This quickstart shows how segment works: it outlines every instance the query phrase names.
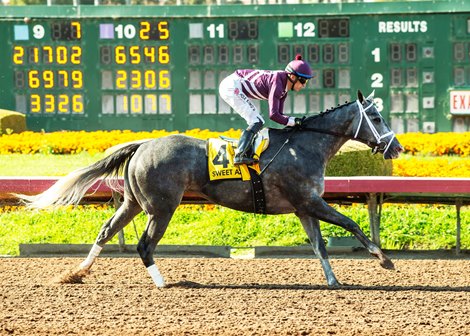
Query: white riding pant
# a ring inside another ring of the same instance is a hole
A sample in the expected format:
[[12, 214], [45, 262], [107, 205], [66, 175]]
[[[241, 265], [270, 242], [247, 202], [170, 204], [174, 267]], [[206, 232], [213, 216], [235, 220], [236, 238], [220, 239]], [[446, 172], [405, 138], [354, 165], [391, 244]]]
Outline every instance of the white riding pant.
[[265, 122], [259, 112], [257, 108], [247, 96], [243, 93], [242, 88], [241, 79], [237, 74], [233, 74], [223, 79], [219, 86], [219, 93], [223, 100], [228, 104], [246, 121], [249, 126], [260, 121], [264, 124]]

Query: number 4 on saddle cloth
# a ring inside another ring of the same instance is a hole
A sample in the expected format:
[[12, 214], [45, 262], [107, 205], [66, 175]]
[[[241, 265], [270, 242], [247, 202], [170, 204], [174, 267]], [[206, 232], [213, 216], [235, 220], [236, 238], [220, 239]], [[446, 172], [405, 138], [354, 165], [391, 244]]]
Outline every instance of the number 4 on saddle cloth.
[[[237, 166], [233, 165], [235, 150], [238, 144], [238, 140], [224, 137], [209, 139], [207, 143], [208, 168], [211, 181], [226, 179], [241, 179], [244, 181], [251, 181], [253, 200], [253, 213], [265, 214], [265, 199], [263, 186], [260, 174], [260, 168], [258, 163], [248, 166], [245, 164]], [[258, 133], [253, 145], [254, 151], [254, 156], [259, 158], [262, 152], [268, 147], [269, 141], [268, 129], [264, 129]]]

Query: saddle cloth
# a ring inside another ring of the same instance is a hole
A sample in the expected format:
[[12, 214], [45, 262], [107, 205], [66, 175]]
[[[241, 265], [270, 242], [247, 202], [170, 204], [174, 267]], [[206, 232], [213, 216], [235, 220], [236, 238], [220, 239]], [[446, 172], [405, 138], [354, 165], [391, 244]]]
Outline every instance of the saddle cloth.
[[[233, 165], [235, 150], [238, 145], [238, 139], [225, 138], [214, 138], [208, 139], [207, 145], [208, 167], [210, 179], [211, 181], [225, 179], [241, 179], [248, 182], [251, 178], [247, 165], [241, 165], [237, 166]], [[264, 129], [259, 132], [254, 142], [254, 156], [259, 158], [262, 152], [268, 147], [269, 141], [269, 136], [268, 129]], [[260, 170], [259, 164], [256, 163], [250, 166], [253, 169], [259, 174]]]

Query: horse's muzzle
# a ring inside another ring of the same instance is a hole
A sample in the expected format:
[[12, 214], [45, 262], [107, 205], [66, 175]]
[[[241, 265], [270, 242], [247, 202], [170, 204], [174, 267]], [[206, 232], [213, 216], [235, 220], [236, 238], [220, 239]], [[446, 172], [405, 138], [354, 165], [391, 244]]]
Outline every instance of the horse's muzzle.
[[382, 141], [381, 142], [375, 145], [372, 149], [372, 154], [374, 154], [374, 155], [378, 153], [384, 153], [385, 150], [388, 144], [386, 142]]
[[[404, 150], [404, 149], [397, 139], [395, 137], [388, 148], [388, 149], [382, 152], [384, 157], [384, 159], [395, 159], [399, 157], [400, 155]], [[384, 150], [386, 148], [385, 146]]]
[[393, 138], [391, 143], [389, 146], [389, 143], [385, 141], [381, 141], [378, 143], [370, 145], [372, 149], [372, 154], [375, 154], [379, 153], [383, 154], [385, 160], [386, 159], [395, 159], [399, 157], [400, 153], [401, 153], [405, 150], [403, 148], [396, 138]]

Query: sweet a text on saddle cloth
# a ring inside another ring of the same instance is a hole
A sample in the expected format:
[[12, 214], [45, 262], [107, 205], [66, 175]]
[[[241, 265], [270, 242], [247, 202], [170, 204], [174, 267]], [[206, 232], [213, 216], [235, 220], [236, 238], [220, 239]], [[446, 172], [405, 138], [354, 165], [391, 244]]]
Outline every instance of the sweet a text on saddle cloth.
[[227, 142], [221, 139], [209, 139], [208, 146], [208, 163], [210, 180], [229, 179], [241, 179], [242, 175], [239, 167], [233, 166], [234, 149], [231, 142]]

